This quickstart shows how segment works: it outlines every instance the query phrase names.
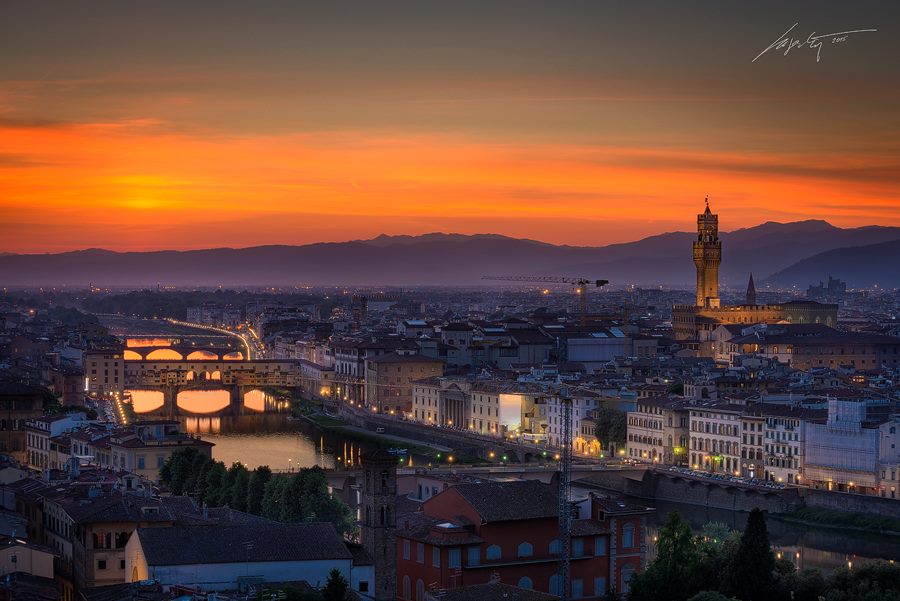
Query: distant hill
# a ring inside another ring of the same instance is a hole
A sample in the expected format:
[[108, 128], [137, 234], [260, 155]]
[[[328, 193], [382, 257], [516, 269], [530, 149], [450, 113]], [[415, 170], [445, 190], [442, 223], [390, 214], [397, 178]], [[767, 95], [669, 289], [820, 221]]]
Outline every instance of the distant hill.
[[802, 260], [770, 276], [766, 282], [777, 285], [790, 285], [796, 283], [805, 283], [810, 284], [826, 281], [829, 275], [833, 275], [845, 281], [852, 287], [871, 287], [876, 284], [885, 288], [900, 287], [900, 239], [877, 244], [833, 249]]
[[[85, 286], [90, 282], [101, 285], [120, 286], [165, 284], [182, 286], [323, 284], [372, 285], [460, 285], [481, 283], [481, 275], [575, 275], [607, 279], [616, 284], [693, 285], [695, 275], [691, 255], [692, 232], [670, 232], [627, 243], [595, 247], [561, 246], [491, 234], [470, 235], [435, 233], [418, 236], [379, 236], [371, 240], [291, 246], [277, 245], [238, 249], [222, 248], [189, 251], [121, 252], [93, 249], [55, 254], [0, 256], [0, 286], [64, 285]], [[720, 234], [724, 245], [720, 282], [741, 287], [751, 271], [760, 279], [803, 260], [834, 249], [869, 245], [900, 239], [900, 228], [868, 227], [843, 230], [820, 220], [789, 223], [766, 223], [753, 227]], [[836, 268], [825, 271], [840, 277], [849, 276]], [[796, 284], [804, 286], [812, 282], [799, 275]]]

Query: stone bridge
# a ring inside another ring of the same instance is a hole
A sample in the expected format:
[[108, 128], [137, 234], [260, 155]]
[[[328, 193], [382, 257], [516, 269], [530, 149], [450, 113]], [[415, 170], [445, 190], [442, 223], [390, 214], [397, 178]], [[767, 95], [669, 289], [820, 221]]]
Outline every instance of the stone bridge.
[[[244, 412], [244, 394], [253, 389], [276, 388], [294, 388], [300, 386], [302, 376], [297, 361], [279, 360], [235, 361], [226, 359], [212, 360], [134, 360], [125, 362], [125, 390], [147, 390], [163, 392], [163, 406], [151, 413], [172, 416], [190, 412], [178, 406], [177, 397], [180, 392], [195, 391], [227, 390], [231, 400], [227, 408], [214, 412], [218, 415], [239, 415]], [[202, 415], [211, 415], [208, 411]]]
[[176, 344], [170, 345], [128, 347], [123, 352], [123, 357], [126, 362], [137, 361], [152, 361], [171, 360], [242, 361], [247, 360], [245, 349], [237, 344], [219, 347], [208, 345], [201, 346]]

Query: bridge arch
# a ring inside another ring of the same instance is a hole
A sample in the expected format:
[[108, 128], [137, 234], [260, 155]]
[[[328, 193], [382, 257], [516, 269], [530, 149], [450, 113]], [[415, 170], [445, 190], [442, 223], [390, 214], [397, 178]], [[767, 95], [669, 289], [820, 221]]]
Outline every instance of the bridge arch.
[[143, 360], [143, 356], [139, 353], [132, 350], [125, 349], [123, 353], [123, 359], [126, 361], [130, 361]]
[[233, 361], [235, 360], [240, 361], [244, 359], [243, 353], [239, 351], [234, 351], [227, 353], [223, 354], [222, 359], [228, 361]]
[[219, 357], [217, 354], [207, 350], [198, 350], [190, 353], [186, 356], [186, 360], [200, 360], [215, 361], [219, 359]]
[[149, 360], [182, 360], [183, 356], [178, 352], [171, 349], [165, 348], [163, 349], [157, 349], [147, 354], [146, 359]]
[[179, 408], [191, 413], [198, 414], [205, 414], [218, 412], [228, 407], [231, 400], [231, 394], [229, 390], [223, 389], [217, 389], [213, 390], [184, 390], [178, 393], [176, 401]]

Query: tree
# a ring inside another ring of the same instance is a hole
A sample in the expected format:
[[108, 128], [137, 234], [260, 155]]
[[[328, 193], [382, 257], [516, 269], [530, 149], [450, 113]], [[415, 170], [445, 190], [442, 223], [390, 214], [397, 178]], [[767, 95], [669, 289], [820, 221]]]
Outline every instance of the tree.
[[345, 601], [349, 587], [347, 581], [343, 576], [339, 570], [335, 568], [330, 571], [326, 584], [322, 592], [322, 597], [323, 601]]
[[205, 474], [203, 487], [205, 491], [204, 500], [207, 505], [213, 507], [218, 507], [224, 505], [227, 500], [221, 496], [227, 475], [227, 471], [223, 462], [214, 462], [210, 468]]
[[259, 516], [262, 512], [262, 506], [266, 483], [269, 481], [272, 475], [271, 469], [267, 466], [259, 466], [253, 472], [250, 478], [248, 487], [246, 512]]
[[239, 511], [246, 511], [249, 485], [250, 479], [250, 474], [248, 470], [244, 469], [237, 473], [234, 482], [231, 487], [231, 499], [229, 506]]
[[700, 562], [699, 548], [694, 538], [689, 524], [683, 521], [677, 512], [673, 511], [668, 514], [666, 523], [659, 530], [656, 559], [649, 565], [643, 574], [635, 575], [632, 580], [628, 597], [629, 601], [656, 601], [660, 590], [665, 590], [669, 601], [683, 601], [696, 591], [695, 584]]
[[775, 581], [775, 559], [771, 548], [764, 515], [760, 509], [754, 509], [749, 514], [747, 524], [738, 546], [725, 571], [722, 590], [726, 593], [737, 597], [743, 601], [768, 601], [772, 597]]
[[352, 517], [352, 512], [346, 504], [330, 495], [324, 473], [320, 468], [305, 468], [290, 476], [282, 474], [272, 476], [265, 485], [261, 506], [261, 515], [269, 519], [285, 522], [295, 522], [312, 521], [331, 522], [342, 535], [354, 534], [356, 526]]
[[877, 562], [854, 567], [845, 567], [834, 571], [828, 579], [825, 592], [823, 596], [829, 601], [900, 601], [900, 565], [883, 562]]
[[610, 407], [601, 405], [597, 413], [597, 417], [595, 422], [596, 428], [596, 436], [604, 446], [614, 443], [618, 446], [623, 446], [627, 438], [627, 417], [625, 413]]
[[261, 509], [261, 515], [266, 518], [276, 521], [282, 521], [282, 505], [284, 501], [285, 493], [289, 480], [286, 475], [280, 474], [271, 477], [265, 485], [264, 495], [262, 500]]
[[169, 486], [175, 495], [180, 495], [184, 494], [184, 486], [190, 478], [193, 461], [198, 452], [196, 448], [188, 447], [174, 452], [166, 461], [160, 469], [160, 475], [161, 481]]

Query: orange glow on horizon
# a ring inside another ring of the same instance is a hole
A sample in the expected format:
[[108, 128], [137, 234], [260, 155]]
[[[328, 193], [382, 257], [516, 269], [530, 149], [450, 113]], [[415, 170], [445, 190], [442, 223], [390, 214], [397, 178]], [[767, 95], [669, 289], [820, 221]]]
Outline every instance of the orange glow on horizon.
[[7, 225], [2, 252], [54, 252], [92, 247], [126, 251], [308, 243], [368, 238], [380, 234], [419, 234], [428, 232], [497, 233], [558, 243], [594, 246], [636, 239], [664, 231], [688, 230], [707, 193], [726, 231], [765, 222], [824, 218], [838, 226], [900, 225], [900, 176], [883, 166], [883, 154], [860, 155], [727, 152], [692, 148], [608, 146], [535, 141], [514, 144], [463, 136], [343, 131], [284, 135], [226, 135], [204, 132], [178, 133], [151, 119], [99, 124], [0, 127], [0, 214]]

